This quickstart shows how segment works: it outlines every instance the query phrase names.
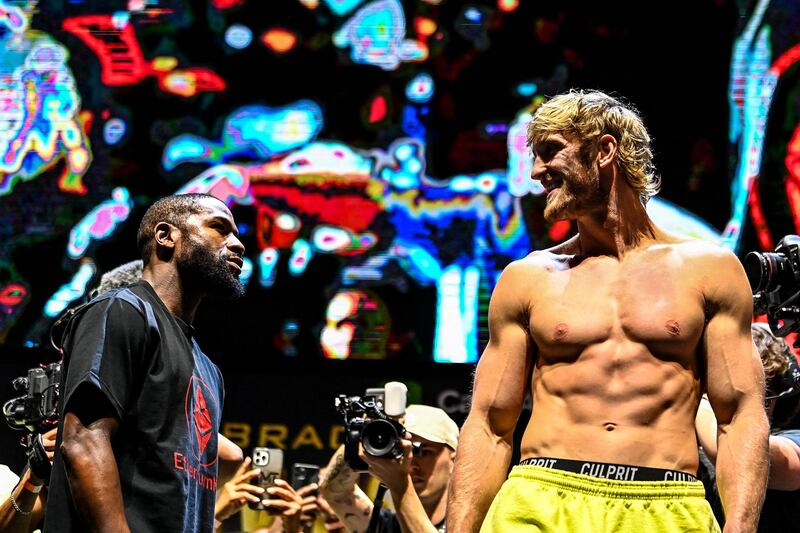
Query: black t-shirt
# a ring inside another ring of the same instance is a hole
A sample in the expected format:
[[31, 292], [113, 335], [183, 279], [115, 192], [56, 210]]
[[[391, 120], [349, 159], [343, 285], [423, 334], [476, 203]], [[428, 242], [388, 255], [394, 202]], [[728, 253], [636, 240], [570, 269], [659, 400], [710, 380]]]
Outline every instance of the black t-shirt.
[[[379, 517], [376, 531], [370, 533], [402, 533], [401, 525], [395, 513], [387, 509], [380, 508], [379, 513]], [[439, 533], [446, 533], [445, 523], [443, 520], [442, 522], [434, 526]]]
[[[217, 439], [223, 399], [223, 382], [219, 370], [202, 352], [193, 337], [191, 327], [172, 315], [148, 283], [142, 281], [129, 288], [110, 291], [93, 300], [71, 325], [66, 350], [64, 380], [61, 390], [61, 420], [64, 408], [79, 413], [88, 406], [79, 405], [83, 395], [72, 396], [79, 387], [92, 386], [106, 399], [121, 423], [112, 444], [118, 468], [125, 513], [133, 532], [213, 532], [215, 495], [217, 486]], [[50, 485], [45, 527], [46, 532], [67, 532], [83, 530], [71, 497], [61, 456], [57, 451]]]
[[[759, 533], [784, 533], [790, 531], [797, 531], [800, 526], [800, 491], [767, 490], [758, 528]], [[800, 429], [777, 431], [771, 434], [790, 439], [800, 447]]]

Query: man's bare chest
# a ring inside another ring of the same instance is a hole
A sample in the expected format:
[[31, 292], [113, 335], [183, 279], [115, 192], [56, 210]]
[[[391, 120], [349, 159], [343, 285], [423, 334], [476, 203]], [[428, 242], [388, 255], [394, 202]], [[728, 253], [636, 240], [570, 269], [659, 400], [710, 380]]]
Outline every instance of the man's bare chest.
[[694, 348], [699, 340], [705, 324], [704, 300], [701, 285], [696, 276], [682, 265], [669, 261], [633, 262], [625, 264], [602, 260], [584, 263], [573, 268], [548, 273], [531, 298], [529, 330], [533, 339], [540, 348], [579, 348], [606, 342], [631, 342], [644, 344], [658, 352]]

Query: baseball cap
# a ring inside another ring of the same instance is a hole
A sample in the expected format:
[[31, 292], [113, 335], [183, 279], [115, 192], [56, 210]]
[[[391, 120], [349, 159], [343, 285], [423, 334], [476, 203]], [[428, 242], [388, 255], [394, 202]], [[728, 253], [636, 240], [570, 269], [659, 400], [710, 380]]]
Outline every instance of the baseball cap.
[[404, 425], [407, 431], [425, 439], [434, 442], [444, 444], [455, 450], [458, 442], [459, 429], [456, 423], [441, 409], [434, 407], [425, 405], [411, 404], [406, 409]]

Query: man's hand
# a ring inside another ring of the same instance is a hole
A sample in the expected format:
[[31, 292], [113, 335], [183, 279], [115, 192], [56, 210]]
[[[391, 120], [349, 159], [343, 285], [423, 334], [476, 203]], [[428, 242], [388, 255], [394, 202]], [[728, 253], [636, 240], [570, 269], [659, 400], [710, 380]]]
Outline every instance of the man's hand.
[[[280, 521], [283, 533], [302, 533], [303, 529], [302, 512], [304, 504], [304, 498], [295, 491], [288, 482], [281, 479], [277, 479], [274, 486], [267, 488], [268, 499], [262, 500], [262, 505], [270, 512], [274, 514], [279, 514]], [[269, 531], [274, 531], [275, 523]]]
[[320, 509], [318, 502], [319, 496], [319, 486], [315, 483], [307, 485], [297, 490], [298, 496], [302, 499], [301, 520], [304, 524], [309, 525], [315, 521]]
[[220, 521], [225, 520], [237, 512], [249, 501], [255, 503], [260, 502], [265, 489], [249, 483], [260, 474], [260, 469], [248, 469], [251, 463], [250, 457], [247, 457], [239, 467], [234, 475], [223, 487], [218, 496], [215, 506], [215, 518]]
[[402, 439], [400, 442], [402, 447], [403, 453], [399, 458], [377, 458], [366, 453], [360, 445], [359, 456], [369, 467], [369, 473], [378, 479], [394, 494], [401, 494], [412, 484], [410, 474], [411, 470], [412, 452], [412, 444], [410, 440]]
[[54, 457], [56, 443], [57, 433], [57, 426], [42, 434], [42, 440], [45, 451], [49, 460], [52, 464]]

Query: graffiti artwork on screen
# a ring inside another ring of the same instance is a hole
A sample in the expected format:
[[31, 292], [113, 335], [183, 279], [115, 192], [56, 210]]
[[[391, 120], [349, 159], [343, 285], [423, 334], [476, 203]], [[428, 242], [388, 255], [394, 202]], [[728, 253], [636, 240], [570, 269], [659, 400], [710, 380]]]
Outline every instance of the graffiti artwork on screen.
[[[492, 47], [491, 28], [503, 20], [480, 6], [459, 8], [450, 21], [440, 20], [438, 2], [412, 7], [396, 0], [292, 2], [310, 16], [307, 28], [270, 26], [255, 40], [256, 24], [236, 15], [247, 7], [243, 2], [208, 2], [204, 11], [174, 1], [130, 0], [125, 11], [109, 12], [99, 3], [75, 1], [58, 11], [62, 20], [48, 22], [70, 48], [31, 28], [34, 3], [0, 1], [6, 59], [6, 137], [0, 140], [1, 194], [9, 197], [46, 170], [61, 164], [63, 171], [57, 182], [65, 205], [78, 206], [72, 199], [86, 194], [92, 201], [70, 222], [63, 264], [51, 296], [42, 302], [41, 319], [28, 338], [33, 344], [59, 312], [84, 297], [97, 278], [104, 249], [120, 246], [115, 237], [130, 230], [132, 213], [157, 196], [177, 192], [207, 192], [232, 206], [249, 242], [243, 277], [250, 294], [266, 295], [271, 288], [308, 275], [316, 261], [329, 258], [337, 271], [324, 291], [327, 301], [314, 328], [293, 316], [282, 317], [271, 351], [295, 357], [302, 338], [313, 335], [320, 359], [371, 359], [391, 356], [406, 339], [395, 304], [385, 299], [388, 286], [416, 301], [419, 288], [434, 292], [431, 344], [418, 349], [434, 362], [475, 362], [487, 336], [485, 319], [488, 296], [504, 266], [531, 251], [565, 239], [573, 229], [569, 223], [527, 225], [523, 213], [523, 197], [540, 201], [543, 190], [529, 179], [532, 162], [525, 140], [526, 122], [544, 96], [565, 88], [570, 69], [559, 67], [551, 77], [528, 76], [535, 81], [515, 84], [517, 107], [482, 125], [481, 135], [505, 142], [507, 163], [461, 172], [434, 172], [430, 163], [439, 147], [429, 125], [435, 113], [449, 114], [449, 87], [477, 56]], [[225, 64], [208, 62], [175, 47], [177, 31], [191, 27], [194, 20], [203, 21], [229, 58], [256, 48], [273, 57], [294, 61], [318, 52], [379, 82], [346, 114], [327, 98], [325, 83], [291, 99], [273, 98], [266, 84], [260, 97], [247, 100], [235, 96], [243, 88]], [[0, 340], [5, 338], [31, 299], [31, 285], [17, 272], [0, 279]], [[647, 207], [656, 220], [675, 231], [720, 242], [720, 234], [696, 216], [663, 199], [653, 199]], [[151, 92], [159, 102], [172, 101], [186, 112], [156, 122], [178, 126], [143, 128], [136, 118], [147, 110], [119, 114], [130, 91]], [[143, 177], [121, 179], [114, 171], [130, 168], [138, 153], [125, 147], [149, 134], [159, 137], [160, 174], [149, 168]], [[449, 35], [461, 38], [472, 48], [454, 61], [439, 62], [451, 24], [458, 26]], [[97, 80], [97, 85], [75, 77], [66, 65], [70, 55]], [[359, 117], [371, 140], [341, 135]], [[0, 262], [14, 272], [8, 251], [0, 245]], [[89, 136], [104, 141], [92, 153]], [[94, 102], [92, 109], [81, 109], [82, 100]], [[103, 127], [92, 133], [92, 118]], [[39, 13], [54, 7], [40, 2]], [[516, 8], [503, 4], [503, 13]]]

